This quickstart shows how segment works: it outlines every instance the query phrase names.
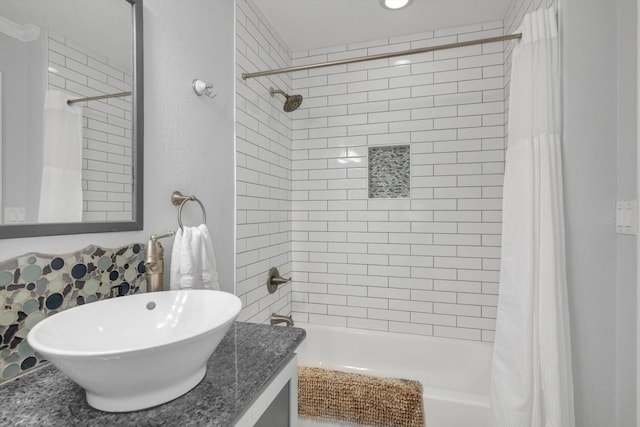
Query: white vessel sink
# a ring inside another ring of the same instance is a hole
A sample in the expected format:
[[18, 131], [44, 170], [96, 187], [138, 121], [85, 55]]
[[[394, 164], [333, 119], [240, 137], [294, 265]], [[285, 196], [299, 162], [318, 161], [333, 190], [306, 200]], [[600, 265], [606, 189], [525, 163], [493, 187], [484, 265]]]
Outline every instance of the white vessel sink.
[[180, 290], [133, 295], [109, 299], [69, 309], [44, 319], [32, 328], [28, 335], [28, 341], [32, 348], [85, 389], [88, 403], [95, 408], [110, 412], [133, 411], [158, 405], [180, 396], [195, 387], [205, 375], [207, 361], [226, 333], [240, 311], [241, 300], [233, 294], [211, 290]]

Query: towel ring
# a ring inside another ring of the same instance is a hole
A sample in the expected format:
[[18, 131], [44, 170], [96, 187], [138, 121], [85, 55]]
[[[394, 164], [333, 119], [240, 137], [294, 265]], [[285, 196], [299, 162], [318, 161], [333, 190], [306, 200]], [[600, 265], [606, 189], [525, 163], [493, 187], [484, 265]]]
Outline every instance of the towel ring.
[[182, 215], [182, 210], [187, 201], [193, 201], [197, 202], [200, 206], [202, 211], [203, 217], [203, 223], [206, 224], [206, 211], [204, 206], [202, 202], [194, 195], [190, 196], [186, 196], [178, 191], [174, 191], [171, 196], [172, 205], [179, 206], [178, 213], [178, 223], [181, 230], [183, 230]]

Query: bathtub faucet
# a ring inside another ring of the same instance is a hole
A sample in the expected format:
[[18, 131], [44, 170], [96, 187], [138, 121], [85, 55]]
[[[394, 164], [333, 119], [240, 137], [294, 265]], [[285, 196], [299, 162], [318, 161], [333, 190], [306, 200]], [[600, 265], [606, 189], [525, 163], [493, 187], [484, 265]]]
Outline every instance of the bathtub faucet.
[[279, 272], [276, 267], [272, 267], [268, 272], [267, 287], [269, 293], [275, 293], [279, 285], [283, 285], [291, 281], [291, 278], [285, 278], [281, 277]]
[[280, 315], [275, 313], [271, 315], [270, 321], [271, 325], [275, 325], [280, 323], [284, 323], [287, 327], [291, 327], [294, 326], [294, 323], [291, 316]]

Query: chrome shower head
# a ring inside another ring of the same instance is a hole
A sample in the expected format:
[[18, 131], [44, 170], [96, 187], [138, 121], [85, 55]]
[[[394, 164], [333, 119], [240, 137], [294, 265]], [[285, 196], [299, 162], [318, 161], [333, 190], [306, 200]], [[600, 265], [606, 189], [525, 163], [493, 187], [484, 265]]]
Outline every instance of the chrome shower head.
[[301, 95], [289, 95], [281, 90], [270, 88], [270, 93], [272, 97], [277, 93], [285, 96], [285, 100], [283, 108], [284, 112], [291, 112], [297, 109], [302, 104], [303, 98]]

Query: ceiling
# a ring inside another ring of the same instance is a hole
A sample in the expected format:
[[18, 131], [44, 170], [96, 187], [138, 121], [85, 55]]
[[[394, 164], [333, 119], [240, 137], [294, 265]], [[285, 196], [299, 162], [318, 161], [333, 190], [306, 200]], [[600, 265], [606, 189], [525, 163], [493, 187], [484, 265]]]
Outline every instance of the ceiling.
[[[392, 11], [381, 7], [379, 0], [253, 0], [292, 52], [300, 51], [418, 33], [435, 29], [447, 28], [503, 19], [510, 0], [414, 0], [404, 9]], [[32, 23], [44, 28], [51, 28], [56, 32], [73, 40], [80, 40], [82, 44], [123, 65], [130, 64], [131, 52], [131, 21], [129, 4], [124, 0], [0, 0], [0, 15], [20, 24]]]
[[20, 25], [29, 24], [34, 24], [39, 27], [52, 29], [56, 33], [70, 39], [83, 46], [92, 50], [122, 66], [132, 68], [132, 29], [131, 6], [126, 0], [0, 0], [0, 15]]
[[389, 37], [419, 33], [435, 29], [447, 28], [504, 19], [509, 0], [413, 0], [406, 8], [399, 10], [388, 10], [383, 8], [378, 0], [253, 0], [292, 52], [296, 52], [324, 47], [381, 39]]

